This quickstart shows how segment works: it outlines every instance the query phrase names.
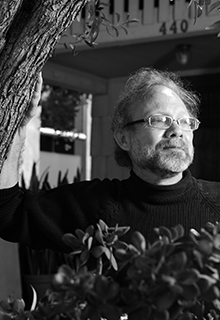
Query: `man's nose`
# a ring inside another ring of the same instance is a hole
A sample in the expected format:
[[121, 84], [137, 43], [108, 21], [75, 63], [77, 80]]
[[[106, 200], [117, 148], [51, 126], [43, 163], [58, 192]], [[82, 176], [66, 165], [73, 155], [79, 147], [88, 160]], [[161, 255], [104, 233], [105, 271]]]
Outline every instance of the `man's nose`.
[[172, 125], [166, 130], [165, 134], [167, 138], [180, 137], [184, 136], [183, 135], [183, 129], [178, 125], [176, 121], [173, 121]]

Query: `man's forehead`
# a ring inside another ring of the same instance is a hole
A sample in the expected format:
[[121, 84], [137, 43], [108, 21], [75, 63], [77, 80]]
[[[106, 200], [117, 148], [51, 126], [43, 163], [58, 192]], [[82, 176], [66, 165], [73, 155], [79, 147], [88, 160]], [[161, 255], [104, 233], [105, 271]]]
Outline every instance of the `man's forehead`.
[[141, 112], [141, 111], [145, 113], [145, 115], [151, 114], [156, 112], [160, 113], [160, 110], [162, 113], [171, 111], [169, 112], [180, 112], [184, 114], [189, 114], [189, 113], [185, 104], [179, 95], [172, 89], [168, 87], [160, 85], [158, 85], [153, 88], [152, 88], [150, 96], [149, 96], [144, 100], [142, 105], [140, 105], [140, 107], [139, 111]]
[[167, 86], [163, 85], [154, 85], [153, 87], [152, 85], [150, 92], [150, 96], [151, 98], [155, 96], [156, 95], [160, 94], [164, 94], [171, 97], [172, 96], [179, 96], [174, 89], [171, 88]]
[[174, 91], [171, 89], [167, 87], [164, 87], [164, 86], [160, 88], [160, 92], [163, 94], [167, 94], [165, 95], [172, 97], [174, 95]]

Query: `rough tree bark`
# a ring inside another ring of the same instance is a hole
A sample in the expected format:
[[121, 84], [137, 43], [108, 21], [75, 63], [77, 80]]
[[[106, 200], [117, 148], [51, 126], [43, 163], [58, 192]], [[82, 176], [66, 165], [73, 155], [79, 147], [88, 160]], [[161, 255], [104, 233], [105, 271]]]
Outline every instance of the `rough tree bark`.
[[35, 82], [38, 74], [53, 51], [62, 34], [70, 25], [81, 10], [88, 0], [1, 0], [0, 13], [0, 171], [5, 160], [11, 143], [15, 133], [28, 109]]

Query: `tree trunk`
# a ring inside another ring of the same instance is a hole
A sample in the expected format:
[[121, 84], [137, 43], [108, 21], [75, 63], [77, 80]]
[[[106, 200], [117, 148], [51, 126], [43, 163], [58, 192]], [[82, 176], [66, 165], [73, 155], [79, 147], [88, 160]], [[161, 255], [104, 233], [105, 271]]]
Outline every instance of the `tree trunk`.
[[81, 10], [88, 0], [1, 0], [0, 15], [0, 115], [0, 171], [5, 160], [11, 143], [15, 133], [24, 117], [25, 114], [28, 109], [35, 82], [38, 74], [53, 51], [62, 34], [70, 25]]

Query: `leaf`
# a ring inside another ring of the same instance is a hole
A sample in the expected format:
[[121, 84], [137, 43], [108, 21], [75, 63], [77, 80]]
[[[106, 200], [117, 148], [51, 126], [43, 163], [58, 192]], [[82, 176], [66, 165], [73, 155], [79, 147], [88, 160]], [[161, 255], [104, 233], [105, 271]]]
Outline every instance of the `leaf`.
[[170, 241], [172, 238], [172, 232], [166, 227], [162, 226], [158, 228], [155, 228], [155, 230], [158, 234], [160, 237], [167, 236]]
[[101, 246], [97, 246], [91, 249], [91, 253], [95, 258], [99, 258], [104, 252], [105, 251], [105, 247]]
[[113, 37], [113, 35], [112, 30], [115, 31], [115, 34], [117, 38], [119, 36], [119, 32], [117, 28], [115, 26], [111, 25], [109, 26], [105, 25], [107, 33], [111, 36]]
[[170, 288], [170, 290], [174, 292], [178, 295], [182, 294], [183, 292], [183, 288], [179, 285], [172, 285]]
[[106, 16], [102, 11], [101, 15], [102, 19], [103, 20], [102, 25], [106, 26], [106, 22], [110, 25], [112, 25], [110, 20], [109, 19], [108, 20]]
[[179, 272], [184, 269], [187, 263], [187, 257], [186, 252], [180, 252], [176, 254], [170, 256], [168, 262], [167, 261], [167, 266], [173, 271]]
[[95, 233], [95, 238], [100, 244], [104, 245], [103, 235], [101, 230], [97, 230]]
[[167, 290], [162, 293], [155, 296], [155, 300], [154, 303], [156, 307], [156, 309], [160, 312], [166, 310], [167, 310], [173, 305], [176, 300], [177, 296], [176, 293], [169, 290]]
[[108, 259], [110, 260], [111, 255], [111, 251], [106, 247], [103, 247], [104, 249], [105, 254]]
[[107, 278], [101, 275], [100, 275], [98, 276], [97, 276], [95, 281], [94, 288], [94, 289], [96, 293], [97, 294], [101, 297], [104, 298], [108, 290], [108, 282]]
[[0, 300], [0, 309], [4, 310], [2, 311], [10, 312], [11, 311], [11, 307], [9, 303], [9, 301], [2, 300], [1, 302]]
[[219, 6], [220, 6], [220, 1], [217, 1], [217, 2], [210, 4], [209, 4], [207, 12], [208, 15], [216, 8]]
[[113, 245], [114, 248], [118, 250], [119, 249], [127, 250], [128, 248], [128, 244], [126, 242], [118, 241], [120, 240], [116, 241]]
[[171, 228], [172, 237], [172, 241], [173, 239], [174, 241], [178, 239], [183, 237], [185, 232], [184, 227], [182, 225], [178, 225], [176, 226]]
[[194, 2], [194, 0], [190, 0], [189, 5], [188, 3], [188, 7], [189, 9], [190, 5], [191, 7]]
[[73, 248], [81, 248], [82, 243], [72, 234], [71, 233], [67, 233], [63, 235], [62, 239], [65, 243], [67, 245]]
[[215, 262], [216, 263], [220, 263], [220, 255], [218, 254], [211, 254], [213, 255], [209, 256], [209, 261]]
[[[220, 303], [219, 299], [215, 299], [213, 302], [214, 307], [218, 310], [220, 311]], [[217, 315], [214, 310], [210, 310], [211, 315], [213, 315], [214, 319], [218, 319], [217, 316]]]
[[34, 192], [38, 192], [39, 190], [39, 182], [36, 169], [36, 163], [34, 162], [33, 164], [31, 176], [30, 181], [29, 190], [33, 191]]
[[104, 318], [105, 319], [112, 320], [116, 320], [120, 319], [121, 314], [121, 310], [118, 307], [107, 304], [103, 305], [101, 309], [102, 309], [102, 314]]
[[117, 38], [119, 35], [119, 31], [116, 27], [112, 25], [111, 27], [115, 32]]
[[75, 256], [76, 255], [81, 253], [82, 251], [82, 249], [76, 250], [78, 249], [71, 251], [72, 252], [68, 255], [71, 257]]
[[97, 226], [101, 228], [102, 231], [107, 232], [108, 232], [108, 227], [106, 223], [101, 219], [100, 219]]
[[206, 228], [201, 228], [202, 237], [205, 238], [210, 239], [208, 240], [213, 241], [213, 237], [210, 233]]
[[217, 21], [210, 25], [205, 28], [207, 30], [216, 30], [220, 29], [220, 20]]
[[89, 320], [87, 319], [94, 320], [100, 320], [101, 318], [100, 310], [95, 306], [87, 305], [82, 311], [82, 313], [80, 319], [83, 320]]
[[93, 242], [93, 237], [89, 237], [88, 240], [88, 244], [87, 242], [88, 248], [88, 250], [90, 250]]
[[128, 31], [127, 28], [122, 25], [119, 26], [124, 30], [124, 31], [126, 35], [128, 35]]
[[128, 314], [128, 316], [129, 320], [142, 320], [151, 319], [151, 317], [149, 317], [151, 314], [151, 308], [150, 306], [146, 306], [144, 307], [138, 308], [134, 311]]
[[89, 40], [84, 40], [85, 43], [90, 47], [94, 48], [97, 44], [98, 43], [87, 41]]
[[122, 295], [122, 299], [128, 306], [127, 308], [126, 306], [126, 311], [124, 312], [128, 312], [128, 310], [133, 311], [135, 309], [139, 308], [140, 304], [141, 306], [141, 302], [139, 298], [139, 297], [136, 292], [131, 289], [133, 288], [122, 287], [121, 290]]
[[156, 241], [149, 245], [149, 249], [151, 254], [154, 254], [160, 251], [163, 247], [163, 243], [159, 240]]
[[178, 274], [176, 278], [178, 282], [184, 285], [189, 285], [198, 280], [200, 276], [199, 272], [195, 269], [190, 269], [192, 270], [185, 270], [179, 274]]
[[193, 300], [197, 298], [199, 296], [200, 292], [199, 287], [194, 283], [195, 284], [184, 286], [186, 285], [182, 286], [183, 290], [182, 297], [186, 300]]
[[126, 23], [130, 23], [128, 24], [133, 23], [139, 23], [140, 21], [138, 19], [134, 18], [132, 19], [126, 20]]
[[206, 278], [205, 274], [204, 276], [203, 274], [197, 282], [197, 286], [198, 285], [202, 295], [203, 294], [210, 288], [210, 286], [214, 283], [209, 280], [211, 279]]
[[169, 312], [166, 310], [165, 310], [161, 312], [160, 312], [156, 310], [154, 313], [153, 320], [166, 320], [170, 319], [169, 316]]
[[32, 285], [30, 285], [33, 292], [33, 296], [32, 303], [30, 309], [30, 311], [36, 310], [35, 309], [37, 305], [37, 295], [36, 291]]
[[137, 252], [133, 253], [135, 252], [125, 250], [123, 249], [118, 249], [115, 251], [115, 255], [117, 259], [123, 262], [127, 262], [125, 261], [129, 262], [134, 256], [135, 254], [136, 256]]
[[195, 13], [194, 18], [194, 24], [196, 24], [197, 18], [197, 4], [194, 0], [193, 4], [194, 2], [194, 9]]
[[86, 229], [85, 233], [87, 233], [92, 236], [94, 233], [94, 227], [95, 226], [91, 225]]
[[213, 244], [214, 242], [214, 247], [218, 249], [220, 249], [220, 234], [219, 234], [214, 237], [214, 241]]
[[88, 261], [90, 254], [88, 250], [84, 250], [81, 254], [80, 257], [80, 261], [81, 259], [82, 264], [84, 264]]
[[58, 272], [66, 275], [69, 277], [71, 277], [73, 273], [72, 268], [71, 270], [70, 266], [66, 265], [63, 265], [59, 267]]
[[80, 229], [76, 229], [75, 232], [76, 236], [77, 234], [78, 239], [82, 241], [83, 238], [85, 234], [84, 231], [83, 231]]
[[100, 5], [108, 7], [111, 5], [109, 4], [104, 2], [100, 2], [99, 5]]
[[[17, 299], [13, 302], [13, 306], [12, 307], [14, 312], [18, 314], [24, 311], [25, 305], [25, 304], [23, 299]], [[34, 309], [36, 305], [36, 299], [32, 299], [34, 300], [33, 303], [35, 303]], [[35, 294], [36, 292], [33, 287], [31, 285], [33, 292], [35, 291]], [[35, 296], [34, 296], [35, 298], [37, 297]]]
[[203, 11], [203, 8], [202, 7], [198, 5], [197, 8], [197, 18], [198, 18], [202, 15]]
[[196, 260], [200, 268], [203, 268], [203, 257], [202, 253], [197, 250], [193, 250], [193, 253], [194, 257]]
[[110, 260], [111, 264], [115, 271], [116, 270], [117, 272], [118, 268], [117, 262], [113, 254], [111, 252]]
[[138, 231], [137, 231], [133, 233], [132, 238], [132, 242], [135, 247], [142, 253], [146, 250], [146, 241], [144, 236]]
[[178, 318], [178, 320], [193, 320], [194, 319], [194, 315], [191, 313], [187, 311], [185, 311], [184, 314], [180, 315]]
[[149, 262], [153, 261], [149, 259], [149, 257], [141, 255], [139, 256], [135, 259], [135, 265], [138, 269], [140, 271], [146, 273], [146, 272], [150, 274], [151, 274], [152, 270], [151, 269], [153, 264]]
[[114, 16], [116, 16], [117, 23], [121, 22], [120, 21], [120, 17], [121, 18], [120, 14], [116, 12], [114, 12]]
[[[130, 229], [129, 225], [128, 227], [117, 227], [117, 230], [115, 230], [115, 234], [119, 236], [120, 237], [127, 233]], [[109, 229], [111, 229], [110, 227]]]
[[87, 240], [91, 238], [90, 234], [89, 233], [85, 233], [81, 241], [82, 241], [83, 244], [85, 244]]
[[91, 32], [90, 33], [90, 43], [94, 43], [94, 42], [97, 38], [99, 34], [99, 29], [98, 27], [95, 31]]
[[208, 256], [212, 253], [213, 249], [213, 244], [210, 240], [206, 239], [202, 239], [204, 240], [199, 241], [199, 246], [198, 244], [199, 249], [202, 253], [203, 254]]
[[211, 286], [203, 295], [203, 299], [204, 299], [209, 302], [211, 302], [216, 299], [219, 299], [220, 293], [218, 287], [214, 285], [215, 286]]
[[117, 298], [118, 298], [118, 296], [120, 292], [120, 286], [117, 282], [113, 282], [111, 283], [110, 283], [108, 291], [105, 298], [106, 298], [107, 301], [112, 301]]

